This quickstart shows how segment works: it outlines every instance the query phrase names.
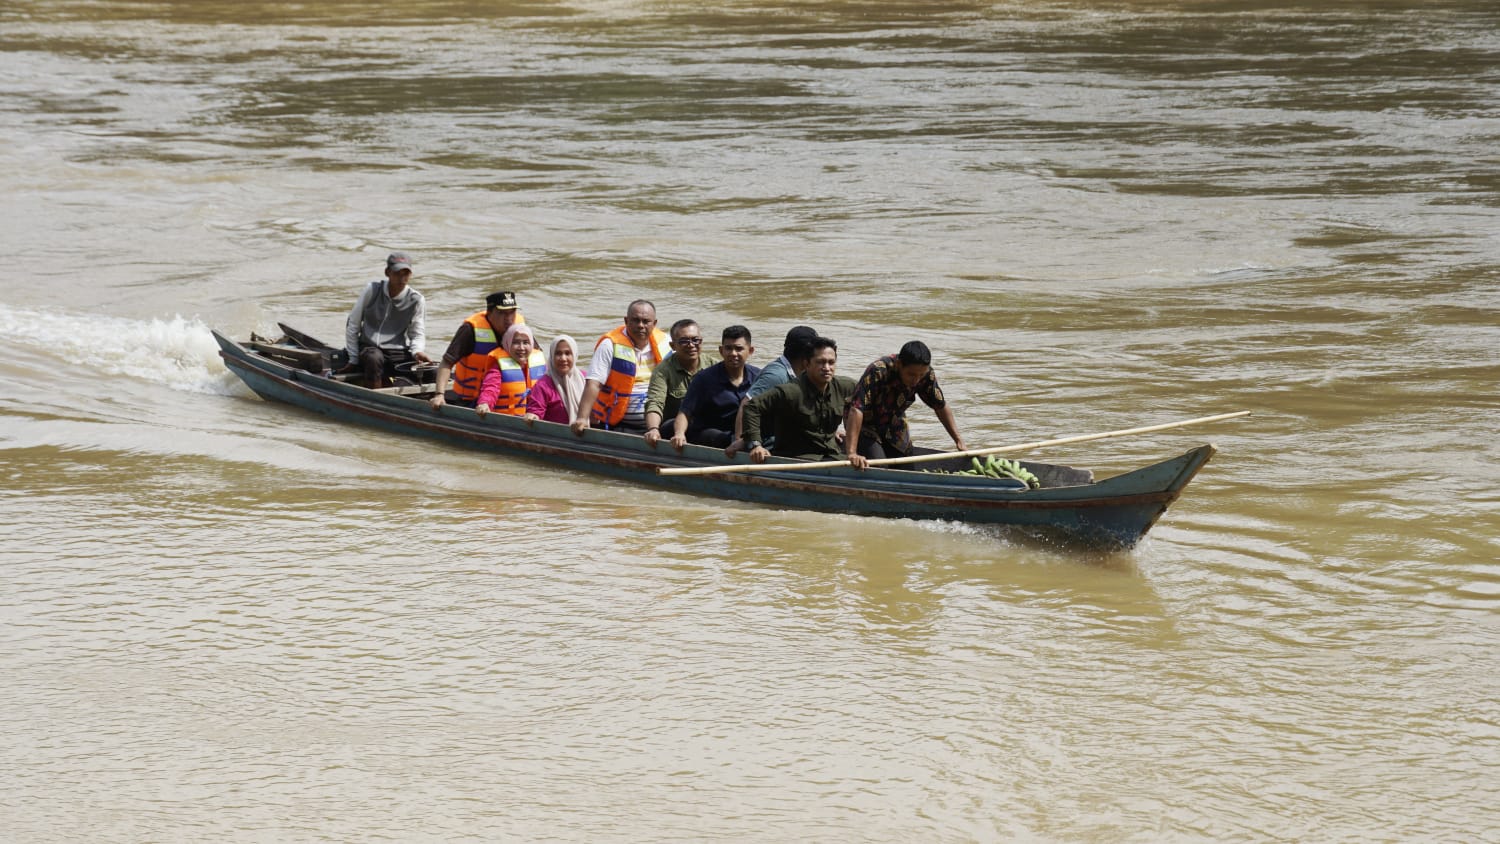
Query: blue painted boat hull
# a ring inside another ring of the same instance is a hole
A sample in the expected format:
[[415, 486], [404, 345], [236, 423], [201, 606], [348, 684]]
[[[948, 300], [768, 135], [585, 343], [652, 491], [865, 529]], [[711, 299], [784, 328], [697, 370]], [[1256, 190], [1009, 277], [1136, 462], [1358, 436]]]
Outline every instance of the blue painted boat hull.
[[891, 468], [872, 468], [862, 472], [846, 467], [760, 473], [730, 473], [707, 475], [659, 475], [658, 468], [718, 465], [749, 462], [745, 454], [728, 461], [720, 450], [689, 445], [680, 453], [664, 442], [654, 448], [639, 436], [592, 429], [576, 436], [567, 426], [493, 414], [483, 417], [466, 408], [447, 406], [435, 413], [425, 400], [371, 390], [276, 362], [214, 331], [225, 365], [261, 397], [321, 413], [341, 421], [504, 455], [535, 459], [566, 468], [642, 483], [689, 494], [765, 504], [779, 507], [898, 518], [929, 519], [1008, 526], [1084, 548], [1123, 549], [1135, 546], [1216, 450], [1208, 444], [1177, 457], [1097, 482], [1032, 490], [992, 479]]

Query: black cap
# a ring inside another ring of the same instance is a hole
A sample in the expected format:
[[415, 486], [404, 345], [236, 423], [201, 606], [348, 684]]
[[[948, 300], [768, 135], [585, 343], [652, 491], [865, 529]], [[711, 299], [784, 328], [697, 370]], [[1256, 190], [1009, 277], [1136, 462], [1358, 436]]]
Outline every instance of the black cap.
[[791, 359], [800, 346], [804, 350], [810, 348], [812, 342], [818, 335], [816, 329], [803, 325], [798, 325], [789, 330], [785, 337], [783, 354]]
[[509, 291], [499, 291], [491, 294], [486, 297], [486, 303], [489, 308], [496, 308], [504, 310], [514, 309], [518, 308], [516, 297], [514, 293]]

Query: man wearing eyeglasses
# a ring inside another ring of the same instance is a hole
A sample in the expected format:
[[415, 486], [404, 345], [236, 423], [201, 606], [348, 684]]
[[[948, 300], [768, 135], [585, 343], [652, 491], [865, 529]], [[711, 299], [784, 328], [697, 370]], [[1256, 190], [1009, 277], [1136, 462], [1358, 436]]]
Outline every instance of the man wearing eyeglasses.
[[675, 420], [683, 398], [694, 375], [698, 373], [702, 362], [701, 353], [703, 340], [700, 326], [692, 319], [682, 319], [673, 324], [670, 331], [672, 355], [653, 371], [648, 389], [645, 407], [645, 439], [653, 446], [661, 439], [662, 420]]

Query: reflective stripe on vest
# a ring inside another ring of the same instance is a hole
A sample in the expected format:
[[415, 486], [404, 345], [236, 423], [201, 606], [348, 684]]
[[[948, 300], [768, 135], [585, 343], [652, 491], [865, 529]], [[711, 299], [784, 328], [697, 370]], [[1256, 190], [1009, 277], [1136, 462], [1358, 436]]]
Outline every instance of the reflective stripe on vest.
[[[623, 325], [602, 336], [596, 343], [595, 349], [607, 339], [613, 343], [613, 358], [610, 371], [590, 412], [590, 419], [592, 423], [610, 427], [617, 425], [626, 415], [630, 396], [634, 391], [637, 366], [636, 350]], [[659, 365], [663, 359], [662, 347], [669, 341], [667, 334], [659, 329], [654, 329], [650, 339], [653, 365]]]
[[[481, 389], [483, 376], [491, 364], [491, 352], [498, 348], [502, 338], [497, 337], [486, 317], [487, 311], [482, 311], [466, 318], [465, 322], [474, 328], [475, 344], [472, 352], [453, 364], [451, 375], [450, 389], [463, 400], [471, 402], [477, 400]], [[525, 323], [524, 318], [518, 311], [516, 324]]]
[[520, 416], [525, 414], [529, 393], [534, 383], [546, 374], [545, 356], [539, 349], [533, 349], [530, 354], [527, 367], [523, 367], [502, 349], [496, 349], [490, 355], [501, 376], [500, 391], [492, 407], [493, 412], [509, 415]]

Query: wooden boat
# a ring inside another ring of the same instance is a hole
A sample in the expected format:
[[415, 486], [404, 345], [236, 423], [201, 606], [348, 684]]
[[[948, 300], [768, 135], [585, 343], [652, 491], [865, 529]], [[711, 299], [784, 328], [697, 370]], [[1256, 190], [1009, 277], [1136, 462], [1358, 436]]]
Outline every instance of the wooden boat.
[[[1136, 545], [1216, 450], [1207, 444], [1170, 459], [1096, 482], [1090, 471], [1057, 465], [1022, 461], [1043, 483], [1039, 489], [1028, 489], [1019, 481], [925, 471], [915, 467], [855, 469], [846, 466], [770, 472], [661, 476], [660, 468], [726, 465], [749, 462], [744, 453], [729, 461], [719, 449], [689, 445], [680, 452], [664, 441], [653, 447], [640, 436], [592, 429], [579, 436], [563, 425], [495, 414], [481, 417], [471, 410], [449, 405], [434, 413], [426, 399], [433, 391], [420, 372], [385, 389], [370, 389], [358, 383], [358, 376], [333, 375], [330, 371], [343, 353], [283, 325], [286, 336], [272, 342], [255, 336], [241, 344], [214, 331], [225, 365], [261, 397], [325, 414], [337, 420], [594, 473], [690, 494], [794, 508], [896, 518], [935, 519], [1004, 526], [1079, 547], [1122, 550]], [[794, 464], [802, 461], [772, 458], [773, 462]]]

